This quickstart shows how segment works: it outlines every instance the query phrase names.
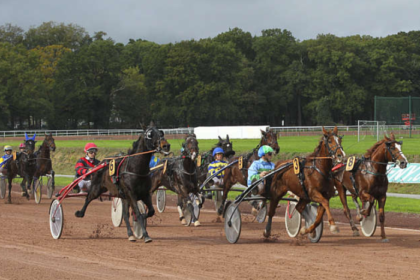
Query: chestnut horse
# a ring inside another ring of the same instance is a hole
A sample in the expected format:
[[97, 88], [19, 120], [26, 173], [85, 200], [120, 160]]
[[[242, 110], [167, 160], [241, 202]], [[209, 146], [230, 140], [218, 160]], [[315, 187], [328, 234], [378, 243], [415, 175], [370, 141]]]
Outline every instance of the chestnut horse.
[[[336, 175], [336, 178], [342, 177], [342, 180], [336, 179], [335, 183], [338, 192], [343, 206], [345, 215], [349, 219], [351, 227], [353, 231], [353, 236], [359, 236], [359, 232], [353, 221], [347, 204], [346, 195], [346, 189], [350, 192], [356, 205], [358, 219], [362, 220], [362, 215], [369, 216], [376, 200], [378, 201], [379, 213], [379, 218], [381, 226], [381, 236], [383, 242], [389, 242], [386, 237], [384, 228], [385, 214], [384, 210], [386, 199], [386, 194], [388, 187], [388, 179], [386, 174], [388, 162], [393, 162], [402, 169], [407, 167], [407, 159], [401, 150], [402, 142], [397, 142], [393, 133], [391, 133], [391, 138], [385, 137], [370, 148], [361, 159], [356, 159], [354, 167], [352, 171], [345, 171], [343, 167], [340, 172], [344, 172], [341, 177]], [[360, 207], [357, 201], [358, 196], [362, 203], [363, 208], [360, 212]]]
[[[184, 202], [189, 200], [189, 194], [192, 193], [198, 196], [197, 169], [193, 158], [199, 153], [198, 143], [195, 134], [188, 134], [183, 145], [184, 149], [179, 157], [164, 159], [158, 163], [166, 165], [166, 170], [164, 174], [163, 169], [154, 170], [152, 176], [152, 185], [151, 192], [157, 190], [161, 185], [178, 194], [178, 202], [177, 207], [180, 217], [181, 224], [186, 224], [182, 210]], [[198, 220], [194, 222], [194, 226], [199, 226], [200, 222]]]
[[[144, 128], [145, 132], [139, 136], [138, 140], [133, 143], [133, 147], [128, 151], [128, 155], [123, 157], [116, 161], [117, 177], [117, 181], [115, 184], [113, 178], [109, 174], [109, 165], [93, 174], [91, 184], [91, 186], [82, 209], [75, 213], [76, 217], [84, 217], [87, 208], [91, 201], [97, 198], [103, 193], [109, 191], [112, 196], [121, 196], [121, 192], [124, 197], [121, 197], [128, 201], [129, 205], [133, 210], [141, 226], [143, 232], [144, 242], [147, 243], [152, 241], [147, 232], [145, 226], [145, 219], [154, 215], [155, 211], [152, 203], [150, 191], [151, 188], [150, 169], [149, 165], [153, 152], [159, 152], [161, 148], [160, 145], [160, 140], [163, 136], [163, 132], [158, 130], [152, 121], [148, 128]], [[128, 237], [130, 241], [135, 241], [128, 219], [128, 213], [123, 208], [123, 216], [126, 224]], [[148, 208], [148, 212], [144, 215], [140, 214], [137, 201], [142, 200]]]
[[[272, 129], [265, 133], [262, 129], [261, 132], [262, 136], [260, 142], [254, 150], [246, 155], [242, 155], [243, 159], [243, 168], [239, 170], [239, 165], [235, 164], [228, 168], [224, 170], [223, 187], [223, 193], [221, 205], [217, 211], [218, 215], [222, 215], [223, 213], [228, 194], [232, 186], [238, 183], [246, 187], [247, 186], [248, 168], [251, 166], [252, 162], [259, 159], [258, 153], [258, 149], [262, 146], [267, 145], [273, 148], [276, 154], [279, 154], [280, 148], [277, 141], [277, 137], [276, 133]], [[232, 162], [239, 159], [239, 157], [232, 157], [228, 162]]]
[[[282, 198], [289, 191], [301, 198], [295, 208], [301, 213], [304, 210], [305, 206], [312, 201], [320, 204], [318, 208], [316, 220], [309, 228], [302, 228], [300, 234], [313, 233], [315, 229], [322, 221], [323, 215], [325, 211], [327, 212], [331, 233], [339, 233], [338, 227], [336, 226], [329, 207], [329, 200], [335, 194], [334, 183], [331, 170], [334, 163], [340, 163], [345, 155], [341, 143], [341, 139], [338, 135], [338, 130], [336, 126], [333, 130], [327, 131], [323, 128], [323, 135], [318, 145], [312, 154], [300, 161], [300, 178], [295, 173], [294, 168], [288, 168], [284, 171], [279, 172], [274, 174], [268, 196], [270, 200], [268, 215], [269, 216], [264, 235], [267, 239], [271, 234], [272, 218], [274, 215], [279, 202]], [[285, 163], [291, 161], [277, 161], [275, 170]]]

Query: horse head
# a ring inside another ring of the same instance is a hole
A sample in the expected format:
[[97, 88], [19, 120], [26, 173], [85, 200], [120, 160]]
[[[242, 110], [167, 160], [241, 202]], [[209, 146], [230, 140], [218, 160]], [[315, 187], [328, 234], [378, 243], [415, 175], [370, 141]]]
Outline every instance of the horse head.
[[198, 142], [195, 134], [194, 133], [192, 134], [188, 134], [185, 139], [185, 141], [182, 145], [184, 149], [182, 153], [185, 156], [190, 157], [193, 161], [199, 152]]
[[229, 135], [226, 135], [226, 139], [225, 140], [218, 136], [219, 140], [218, 144], [217, 142], [216, 145], [217, 147], [221, 147], [222, 148], [224, 152], [224, 156], [227, 158], [229, 158], [231, 156], [235, 155], [235, 151], [233, 149], [232, 142], [230, 142], [229, 137]]
[[337, 125], [335, 128], [329, 131], [325, 130], [324, 126], [323, 128], [322, 126], [323, 134], [323, 142], [330, 157], [332, 157], [333, 161], [333, 162], [338, 163], [342, 162], [346, 154], [345, 153], [341, 144], [342, 140], [342, 137], [338, 136], [338, 132]]
[[403, 142], [401, 141], [396, 141], [395, 136], [392, 132], [390, 138], [384, 136], [384, 139], [386, 158], [389, 162], [394, 162], [402, 169], [406, 168], [408, 163], [408, 161], [402, 151], [402, 146]]
[[36, 141], [35, 142], [36, 133], [30, 138], [28, 137], [26, 131], [25, 134], [25, 140], [26, 150], [31, 156], [34, 153]]
[[171, 146], [170, 144], [164, 136], [164, 132], [161, 130], [159, 130], [160, 134], [160, 147], [163, 153], [164, 152], [166, 154], [170, 152], [170, 146]]
[[55, 151], [56, 147], [54, 138], [52, 137], [52, 133], [48, 134], [45, 134], [44, 144], [48, 146], [48, 147], [51, 151]]
[[260, 146], [267, 145], [271, 147], [275, 152], [275, 154], [278, 154], [280, 150], [280, 148], [277, 141], [277, 137], [276, 133], [272, 130], [270, 130], [267, 132], [261, 130], [262, 136], [260, 143]]
[[145, 141], [146, 145], [146, 149], [150, 151], [151, 150], [156, 150], [159, 152], [161, 149], [161, 144], [160, 146], [161, 139], [164, 135], [163, 131], [159, 131], [156, 127], [153, 121], [151, 121], [148, 127], [143, 127], [144, 131]]

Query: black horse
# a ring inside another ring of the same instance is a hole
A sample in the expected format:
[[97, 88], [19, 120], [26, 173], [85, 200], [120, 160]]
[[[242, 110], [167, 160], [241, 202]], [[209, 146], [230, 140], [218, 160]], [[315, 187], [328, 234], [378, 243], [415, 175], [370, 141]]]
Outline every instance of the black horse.
[[[145, 132], [139, 136], [138, 140], [133, 143], [133, 147], [128, 151], [128, 155], [115, 160], [116, 176], [109, 176], [109, 165], [101, 170], [93, 174], [91, 183], [91, 187], [86, 198], [83, 208], [75, 213], [76, 217], [84, 217], [86, 209], [91, 201], [97, 198], [103, 193], [109, 191], [111, 195], [118, 196], [128, 201], [129, 205], [133, 210], [141, 226], [145, 243], [152, 241], [147, 232], [145, 226], [145, 219], [154, 215], [155, 211], [152, 203], [150, 191], [151, 184], [149, 163], [153, 153], [160, 151], [160, 140], [164, 133], [158, 130], [152, 121], [149, 126], [144, 128]], [[131, 242], [133, 239], [133, 233], [130, 226], [127, 212], [123, 210], [123, 215], [127, 228], [127, 232]], [[141, 215], [136, 201], [141, 200], [146, 204], [148, 210], [147, 214]], [[109, 159], [104, 160], [109, 162]]]
[[14, 159], [9, 160], [6, 164], [5, 171], [4, 169], [3, 173], [8, 179], [8, 188], [9, 192], [8, 197], [8, 203], [11, 203], [11, 196], [12, 182], [14, 178], [18, 175], [23, 178], [21, 185], [22, 191], [22, 196], [26, 197], [29, 201], [30, 197], [28, 190], [30, 193], [30, 188], [36, 169], [36, 156], [34, 152], [35, 148], [35, 135], [31, 138], [28, 137], [25, 132], [25, 139], [26, 151], [21, 153]]
[[36, 156], [36, 170], [33, 179], [33, 185], [35, 186], [36, 182], [40, 177], [48, 174], [51, 175], [52, 185], [51, 183], [52, 193], [55, 187], [55, 179], [54, 177], [55, 173], [52, 168], [52, 163], [51, 158], [50, 151], [55, 151], [56, 147], [54, 138], [52, 137], [52, 133], [48, 134], [45, 134], [45, 137], [43, 143], [35, 154]]
[[[179, 157], [163, 159], [160, 164], [166, 165], [166, 169], [163, 168], [153, 171], [152, 180], [152, 192], [156, 191], [161, 185], [178, 194], [178, 210], [180, 217], [181, 224], [187, 224], [183, 216], [183, 211], [184, 203], [191, 203], [189, 195], [191, 193], [198, 195], [197, 168], [194, 159], [195, 155], [199, 154], [198, 142], [194, 134], [189, 134], [186, 138], [183, 144], [184, 149]], [[199, 227], [200, 223], [197, 219], [193, 224]]]

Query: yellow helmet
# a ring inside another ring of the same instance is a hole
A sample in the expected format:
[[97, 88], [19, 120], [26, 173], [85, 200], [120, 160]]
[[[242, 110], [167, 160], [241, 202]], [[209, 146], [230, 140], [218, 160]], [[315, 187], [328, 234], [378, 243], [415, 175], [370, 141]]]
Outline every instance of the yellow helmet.
[[4, 145], [4, 151], [12, 151], [12, 147], [10, 145], [6, 145], [5, 147]]

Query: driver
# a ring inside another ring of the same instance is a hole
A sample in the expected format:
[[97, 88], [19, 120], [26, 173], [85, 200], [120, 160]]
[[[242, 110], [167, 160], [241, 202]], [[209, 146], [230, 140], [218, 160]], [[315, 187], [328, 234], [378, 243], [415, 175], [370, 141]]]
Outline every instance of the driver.
[[[76, 175], [76, 179], [83, 175], [90, 171], [91, 169], [100, 163], [100, 161], [96, 159], [96, 155], [98, 151], [98, 147], [93, 143], [88, 143], [85, 145], [84, 152], [86, 153], [85, 157], [80, 158], [77, 162], [75, 166]], [[84, 193], [89, 192], [91, 184], [91, 176], [89, 175], [78, 183], [78, 185], [80, 189], [80, 193]]]

